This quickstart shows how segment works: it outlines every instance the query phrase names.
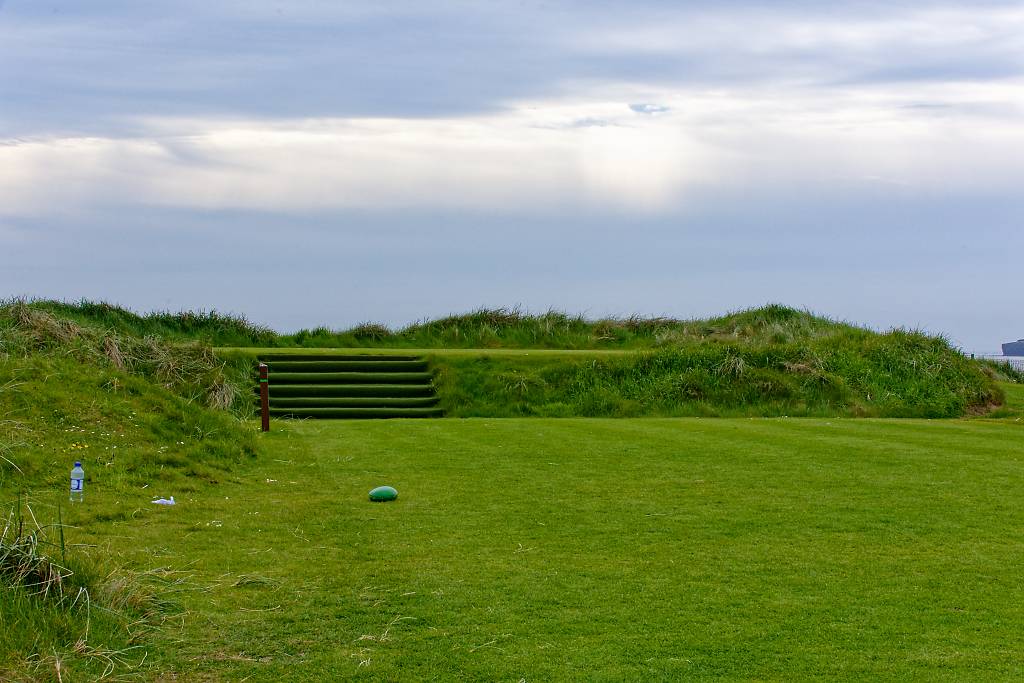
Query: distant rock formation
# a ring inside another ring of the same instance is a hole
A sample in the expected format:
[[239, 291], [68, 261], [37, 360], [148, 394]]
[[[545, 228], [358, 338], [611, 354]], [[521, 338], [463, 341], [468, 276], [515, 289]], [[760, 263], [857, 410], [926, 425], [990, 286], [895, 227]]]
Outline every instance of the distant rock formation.
[[1003, 356], [1020, 356], [1024, 357], [1024, 338], [1015, 342], [1011, 342], [1002, 344]]

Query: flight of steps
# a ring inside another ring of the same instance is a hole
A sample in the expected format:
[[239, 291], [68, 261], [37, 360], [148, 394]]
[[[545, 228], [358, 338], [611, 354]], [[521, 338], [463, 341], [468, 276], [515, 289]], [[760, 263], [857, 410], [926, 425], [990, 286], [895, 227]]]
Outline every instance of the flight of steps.
[[422, 418], [443, 416], [433, 385], [433, 375], [426, 360], [416, 356], [394, 355], [314, 355], [268, 354], [259, 357], [259, 361], [268, 364], [270, 416], [279, 418], [373, 419], [378, 418]]

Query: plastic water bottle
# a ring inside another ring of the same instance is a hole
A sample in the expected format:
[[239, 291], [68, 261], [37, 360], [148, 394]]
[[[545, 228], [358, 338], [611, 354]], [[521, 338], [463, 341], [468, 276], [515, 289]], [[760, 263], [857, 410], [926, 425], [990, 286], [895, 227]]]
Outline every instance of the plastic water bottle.
[[84, 482], [85, 474], [80, 462], [76, 461], [70, 475], [70, 502], [83, 502], [84, 498]]

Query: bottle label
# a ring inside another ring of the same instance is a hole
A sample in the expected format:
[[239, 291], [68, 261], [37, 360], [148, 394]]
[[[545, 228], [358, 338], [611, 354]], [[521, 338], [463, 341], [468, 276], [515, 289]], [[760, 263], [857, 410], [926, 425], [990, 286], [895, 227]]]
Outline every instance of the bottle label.
[[71, 491], [75, 492], [76, 491], [82, 491], [83, 480], [79, 479], [72, 479], [70, 483], [71, 483]]

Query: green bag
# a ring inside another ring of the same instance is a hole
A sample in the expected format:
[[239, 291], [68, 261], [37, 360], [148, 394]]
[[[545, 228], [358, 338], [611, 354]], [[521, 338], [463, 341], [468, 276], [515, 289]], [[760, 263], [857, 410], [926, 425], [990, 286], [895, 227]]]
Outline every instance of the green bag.
[[397, 490], [389, 486], [381, 486], [376, 488], [375, 488], [369, 492], [369, 499], [373, 502], [386, 502], [395, 500], [397, 498], [398, 494]]

